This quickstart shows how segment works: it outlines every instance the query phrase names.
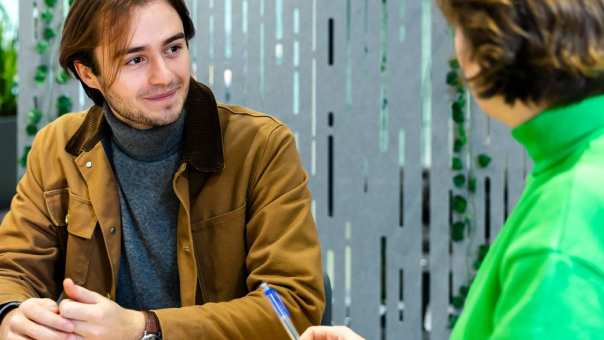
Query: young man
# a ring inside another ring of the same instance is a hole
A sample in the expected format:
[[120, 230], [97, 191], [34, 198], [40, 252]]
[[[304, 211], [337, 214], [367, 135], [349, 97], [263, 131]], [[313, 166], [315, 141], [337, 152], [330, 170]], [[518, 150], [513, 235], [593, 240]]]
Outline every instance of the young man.
[[261, 282], [268, 282], [280, 293], [299, 331], [320, 321], [324, 303], [320, 251], [316, 229], [310, 211], [311, 200], [292, 134], [282, 123], [272, 117], [240, 107], [217, 104], [209, 88], [192, 80], [188, 41], [194, 36], [194, 28], [183, 0], [76, 0], [65, 23], [60, 54], [61, 64], [75, 74], [96, 105], [86, 112], [65, 115], [39, 132], [32, 146], [26, 173], [20, 182], [10, 210], [0, 228], [0, 339], [264, 339], [287, 337], [269, 304], [257, 288]]

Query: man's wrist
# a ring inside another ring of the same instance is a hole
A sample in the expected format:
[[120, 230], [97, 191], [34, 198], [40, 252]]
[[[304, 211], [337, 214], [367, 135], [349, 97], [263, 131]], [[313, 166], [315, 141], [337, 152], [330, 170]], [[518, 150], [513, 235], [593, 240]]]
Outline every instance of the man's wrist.
[[144, 313], [140, 311], [132, 311], [132, 321], [134, 332], [133, 331], [134, 336], [131, 340], [139, 340], [143, 337], [145, 330], [145, 323], [146, 325], [145, 317]]
[[10, 302], [0, 305], [0, 324], [1, 326], [2, 322], [8, 313], [13, 310], [19, 307], [20, 306], [20, 302], [15, 302]]

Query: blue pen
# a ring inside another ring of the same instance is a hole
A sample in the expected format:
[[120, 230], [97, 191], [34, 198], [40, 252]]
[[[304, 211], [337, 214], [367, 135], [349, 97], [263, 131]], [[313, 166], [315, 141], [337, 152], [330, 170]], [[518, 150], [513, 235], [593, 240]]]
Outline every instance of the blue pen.
[[260, 285], [266, 298], [268, 299], [286, 331], [289, 335], [292, 340], [298, 340], [299, 336], [296, 329], [291, 320], [290, 315], [287, 309], [278, 294], [274, 289], [270, 288], [268, 284], [265, 282]]

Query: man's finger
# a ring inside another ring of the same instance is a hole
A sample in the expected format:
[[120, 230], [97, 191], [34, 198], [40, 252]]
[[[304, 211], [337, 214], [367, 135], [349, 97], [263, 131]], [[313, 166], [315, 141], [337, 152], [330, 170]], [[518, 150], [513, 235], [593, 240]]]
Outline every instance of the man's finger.
[[316, 326], [315, 327], [311, 327], [306, 330], [301, 336], [300, 339], [303, 340], [326, 340], [327, 338], [326, 334], [322, 334], [321, 332], [321, 328], [320, 328]]
[[81, 339], [85, 339], [89, 337], [94, 338], [102, 337], [104, 334], [100, 334], [100, 330], [99, 326], [89, 323], [85, 321], [74, 321], [75, 328], [74, 333], [77, 337]]
[[68, 340], [69, 338], [69, 334], [48, 328], [44, 326], [38, 324], [30, 320], [29, 320], [23, 315], [23, 319], [18, 322], [14, 324], [12, 328], [13, 332], [27, 339], [45, 339]]
[[74, 328], [73, 323], [61, 316], [57, 314], [59, 308], [55, 306], [49, 306], [50, 310], [42, 308], [24, 308], [23, 312], [28, 319], [40, 325], [60, 331], [64, 332], [69, 333], [73, 332]]
[[95, 321], [100, 318], [98, 306], [96, 305], [87, 304], [71, 300], [72, 299], [64, 299], [59, 306], [59, 312], [61, 316], [65, 318], [70, 320], [75, 325], [74, 321]]
[[16, 334], [11, 334], [13, 333], [9, 334], [9, 339], [12, 340], [32, 340], [31, 338], [24, 336], [23, 336]]
[[52, 311], [50, 312], [58, 313], [58, 303], [51, 299], [40, 299], [40, 305], [44, 306], [47, 310]]
[[63, 283], [64, 289], [65, 294], [71, 299], [82, 303], [91, 304], [95, 304], [99, 302], [99, 296], [98, 294], [83, 287], [77, 285], [70, 279], [65, 279]]

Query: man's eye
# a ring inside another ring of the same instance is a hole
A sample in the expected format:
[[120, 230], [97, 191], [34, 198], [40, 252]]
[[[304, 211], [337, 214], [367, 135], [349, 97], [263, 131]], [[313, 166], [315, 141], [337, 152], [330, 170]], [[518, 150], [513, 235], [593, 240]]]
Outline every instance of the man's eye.
[[176, 45], [172, 46], [168, 48], [168, 52], [171, 54], [175, 54], [179, 52], [182, 48], [183, 47], [179, 45]]
[[128, 60], [127, 65], [136, 65], [141, 63], [145, 60], [144, 59], [143, 57], [135, 57]]

